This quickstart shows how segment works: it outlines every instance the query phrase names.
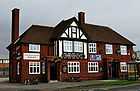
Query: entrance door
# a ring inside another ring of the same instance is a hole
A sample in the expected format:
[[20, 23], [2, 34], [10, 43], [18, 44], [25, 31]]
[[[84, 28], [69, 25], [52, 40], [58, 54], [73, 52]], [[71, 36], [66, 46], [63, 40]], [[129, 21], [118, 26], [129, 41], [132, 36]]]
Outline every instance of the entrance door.
[[57, 80], [57, 64], [55, 63], [51, 63], [50, 74], [50, 79], [53, 80]]
[[109, 62], [108, 65], [108, 78], [111, 79], [117, 79], [119, 76], [119, 62]]

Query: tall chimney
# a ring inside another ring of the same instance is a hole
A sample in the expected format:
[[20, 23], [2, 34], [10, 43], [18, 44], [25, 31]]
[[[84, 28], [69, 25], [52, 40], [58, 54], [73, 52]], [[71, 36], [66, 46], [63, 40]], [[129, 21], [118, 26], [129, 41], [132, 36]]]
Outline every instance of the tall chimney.
[[78, 19], [80, 23], [80, 24], [84, 24], [85, 22], [85, 13], [83, 12], [79, 12], [78, 15]]
[[19, 9], [15, 8], [12, 10], [12, 32], [11, 39], [12, 43], [16, 40], [18, 39], [19, 35]]

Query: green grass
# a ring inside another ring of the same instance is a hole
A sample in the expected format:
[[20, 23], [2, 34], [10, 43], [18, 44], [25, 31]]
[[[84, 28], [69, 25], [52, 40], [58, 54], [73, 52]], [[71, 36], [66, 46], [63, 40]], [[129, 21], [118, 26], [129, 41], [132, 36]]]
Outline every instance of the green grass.
[[[92, 80], [94, 81], [90, 81], [91, 84], [90, 85], [86, 85], [82, 86], [72, 87], [72, 89], [80, 89], [84, 88], [82, 89], [87, 88], [104, 88], [116, 86], [123, 86], [132, 84], [136, 84], [140, 83], [140, 81], [139, 80], [135, 81], [131, 80], [132, 81], [124, 80], [98, 80], [101, 82], [96, 84], [96, 81]], [[69, 88], [65, 88], [67, 89], [71, 89], [71, 87]], [[92, 85], [92, 83], [93, 83], [93, 84]]]

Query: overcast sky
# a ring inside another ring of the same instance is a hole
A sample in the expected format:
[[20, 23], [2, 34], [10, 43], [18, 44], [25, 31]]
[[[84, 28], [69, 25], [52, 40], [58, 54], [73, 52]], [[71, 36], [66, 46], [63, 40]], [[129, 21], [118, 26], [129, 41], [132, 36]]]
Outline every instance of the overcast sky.
[[19, 8], [20, 10], [20, 34], [22, 34], [28, 28], [33, 24], [40, 25], [47, 25], [54, 26], [60, 22], [61, 20], [71, 18], [69, 17], [76, 16], [77, 18], [77, 13], [83, 10], [86, 14], [86, 22], [89, 23], [108, 26], [110, 27], [119, 33], [126, 37], [137, 45], [135, 49], [135, 50], [139, 50], [140, 48], [140, 21], [140, 0], [0, 0], [0, 57], [8, 57], [8, 52], [6, 49], [6, 45], [7, 47], [10, 43], [11, 25], [11, 10], [14, 8]]

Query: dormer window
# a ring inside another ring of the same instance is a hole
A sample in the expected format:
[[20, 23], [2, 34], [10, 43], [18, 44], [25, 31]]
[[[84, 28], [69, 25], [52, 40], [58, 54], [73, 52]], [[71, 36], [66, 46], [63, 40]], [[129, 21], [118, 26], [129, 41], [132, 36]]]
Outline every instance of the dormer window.
[[107, 54], [113, 54], [113, 48], [111, 44], [107, 44], [105, 45], [106, 53]]
[[29, 51], [32, 52], [40, 52], [40, 45], [38, 44], [29, 44]]

